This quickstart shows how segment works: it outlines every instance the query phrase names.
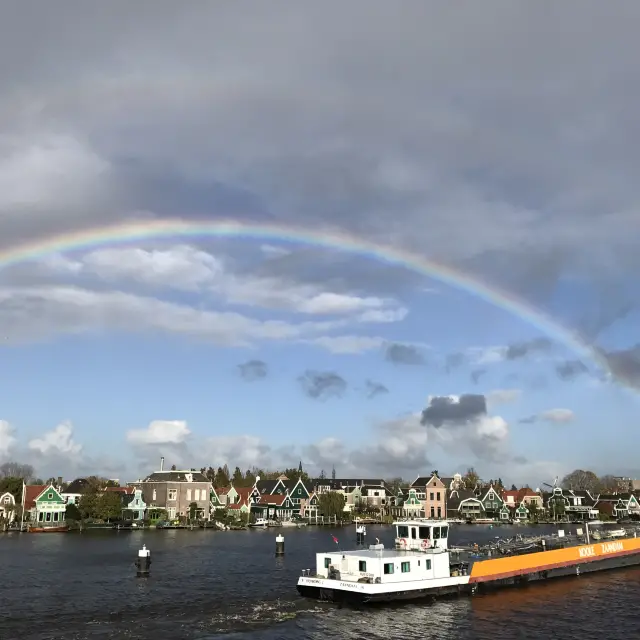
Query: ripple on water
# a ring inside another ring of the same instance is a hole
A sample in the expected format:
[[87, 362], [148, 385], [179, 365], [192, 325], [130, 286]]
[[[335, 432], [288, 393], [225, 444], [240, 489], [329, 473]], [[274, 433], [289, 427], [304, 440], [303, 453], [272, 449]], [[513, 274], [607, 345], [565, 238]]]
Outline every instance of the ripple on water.
[[[299, 599], [294, 588], [301, 568], [312, 566], [315, 552], [334, 546], [330, 536], [334, 533], [346, 548], [353, 530], [306, 529], [285, 531], [287, 554], [284, 558], [274, 558], [274, 532], [148, 532], [131, 534], [36, 536], [0, 536], [0, 563], [3, 573], [0, 590], [3, 617], [0, 623], [0, 640], [158, 640], [209, 640], [215, 638], [251, 638], [255, 640], [371, 640], [413, 637], [446, 640], [510, 640], [514, 638], [551, 638], [600, 637], [608, 639], [638, 637], [635, 604], [640, 597], [640, 569], [631, 569], [513, 589], [480, 597], [352, 611]], [[153, 551], [152, 578], [137, 580], [132, 562], [143, 542]], [[451, 532], [456, 542], [482, 541], [495, 536], [497, 530], [479, 527], [454, 527]], [[389, 528], [369, 527], [370, 534], [390, 546], [393, 534]], [[502, 536], [525, 531], [500, 529]]]

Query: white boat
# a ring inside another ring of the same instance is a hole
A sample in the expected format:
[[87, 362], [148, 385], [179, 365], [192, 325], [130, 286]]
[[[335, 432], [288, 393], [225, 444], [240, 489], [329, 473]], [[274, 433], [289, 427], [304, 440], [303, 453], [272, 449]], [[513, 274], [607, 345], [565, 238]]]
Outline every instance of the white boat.
[[249, 527], [256, 528], [265, 528], [269, 527], [268, 520], [264, 518], [257, 518], [255, 522], [248, 525]]
[[619, 529], [611, 530], [606, 532], [606, 536], [612, 538], [622, 538], [628, 535], [625, 529], [621, 528]]

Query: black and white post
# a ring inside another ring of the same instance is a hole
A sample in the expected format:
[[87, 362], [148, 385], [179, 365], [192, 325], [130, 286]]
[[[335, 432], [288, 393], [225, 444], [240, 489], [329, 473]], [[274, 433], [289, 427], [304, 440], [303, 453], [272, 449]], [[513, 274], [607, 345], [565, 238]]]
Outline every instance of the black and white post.
[[356, 528], [357, 540], [357, 544], [363, 544], [365, 543], [366, 531], [366, 526], [364, 525], [357, 525]]
[[278, 556], [283, 556], [285, 552], [284, 545], [284, 538], [285, 537], [280, 534], [276, 537], [276, 544], [275, 555]]
[[142, 548], [138, 552], [138, 556], [135, 563], [137, 570], [137, 577], [145, 577], [149, 575], [150, 569], [151, 559], [150, 552], [144, 544]]

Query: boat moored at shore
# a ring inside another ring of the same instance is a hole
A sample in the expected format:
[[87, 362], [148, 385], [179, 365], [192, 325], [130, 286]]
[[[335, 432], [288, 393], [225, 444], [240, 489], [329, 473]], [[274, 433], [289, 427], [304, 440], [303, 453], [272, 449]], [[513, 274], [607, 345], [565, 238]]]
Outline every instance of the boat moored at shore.
[[408, 520], [394, 523], [396, 528], [395, 549], [387, 549], [381, 544], [372, 545], [366, 550], [343, 551], [335, 550], [316, 554], [316, 568], [303, 570], [296, 587], [302, 596], [320, 600], [357, 604], [409, 600], [461, 594], [474, 594], [479, 591], [566, 576], [579, 576], [584, 573], [640, 564], [640, 539], [633, 534], [628, 537], [591, 543], [588, 528], [575, 537], [560, 535], [543, 537], [533, 540], [514, 539], [508, 544], [493, 543], [483, 547], [449, 548], [449, 522], [434, 520]]

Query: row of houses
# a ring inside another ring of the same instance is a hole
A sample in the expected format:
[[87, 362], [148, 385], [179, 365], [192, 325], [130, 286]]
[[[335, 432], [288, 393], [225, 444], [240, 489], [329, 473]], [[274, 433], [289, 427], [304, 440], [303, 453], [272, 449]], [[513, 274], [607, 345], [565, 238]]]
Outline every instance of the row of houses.
[[467, 488], [461, 475], [457, 474], [452, 477], [442, 477], [435, 471], [429, 476], [418, 477], [407, 490], [399, 492], [392, 513], [406, 517], [426, 517], [438, 519], [492, 519], [504, 521], [518, 521], [527, 520], [534, 516], [544, 515], [556, 519], [566, 519], [580, 521], [604, 518], [621, 519], [631, 517], [640, 519], [640, 491], [622, 491], [618, 493], [593, 495], [590, 491], [565, 489], [557, 486], [550, 491], [534, 490], [528, 487], [508, 490], [489, 484], [480, 484]]
[[[214, 487], [204, 474], [195, 470], [165, 470], [161, 469], [124, 487], [107, 487], [104, 491], [117, 493], [121, 498], [122, 519], [136, 521], [166, 519], [171, 520], [193, 514], [200, 519], [212, 519], [219, 510], [271, 519], [313, 518], [319, 515], [319, 499], [324, 493], [333, 492], [343, 495], [345, 513], [357, 510], [375, 511], [400, 517], [425, 517], [437, 519], [492, 519], [504, 521], [526, 520], [543, 512], [555, 518], [578, 520], [594, 520], [604, 516], [616, 519], [640, 516], [640, 495], [632, 491], [594, 496], [587, 491], [568, 490], [557, 487], [548, 492], [527, 488], [507, 490], [491, 485], [466, 486], [461, 474], [442, 478], [436, 470], [428, 476], [420, 476], [408, 487], [393, 491], [383, 479], [322, 479], [309, 483], [302, 482], [302, 468], [297, 478], [280, 477], [269, 480], [258, 479], [251, 487]], [[78, 478], [63, 489], [52, 484], [26, 486], [24, 490], [24, 509], [26, 518], [33, 522], [52, 524], [64, 522], [67, 504], [78, 504], [90, 485], [86, 479]], [[0, 518], [11, 519], [15, 511], [15, 499], [11, 493], [0, 495]]]

